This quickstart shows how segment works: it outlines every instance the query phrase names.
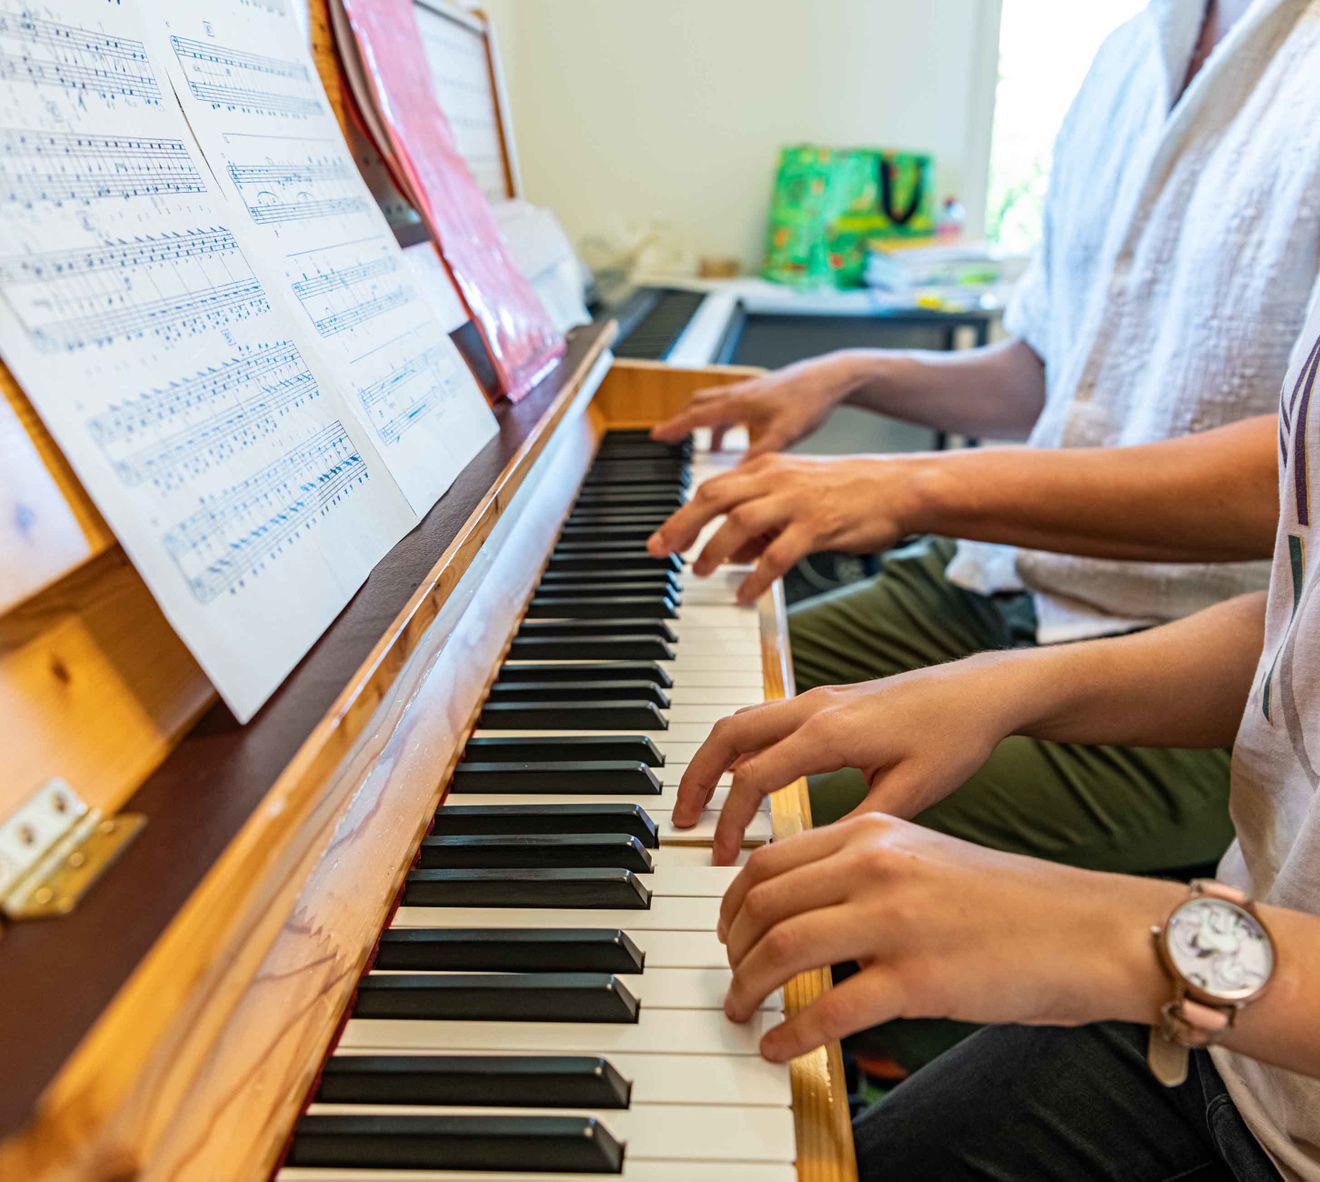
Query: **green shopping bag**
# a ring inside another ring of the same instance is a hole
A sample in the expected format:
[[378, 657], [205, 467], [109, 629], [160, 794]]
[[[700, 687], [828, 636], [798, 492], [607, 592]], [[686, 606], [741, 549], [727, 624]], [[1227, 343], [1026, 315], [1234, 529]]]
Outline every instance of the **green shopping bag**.
[[781, 150], [770, 209], [765, 278], [801, 287], [856, 286], [861, 282], [869, 241], [879, 238], [923, 237], [934, 233], [933, 159], [927, 154], [869, 149], [836, 149], [814, 145], [794, 145]]

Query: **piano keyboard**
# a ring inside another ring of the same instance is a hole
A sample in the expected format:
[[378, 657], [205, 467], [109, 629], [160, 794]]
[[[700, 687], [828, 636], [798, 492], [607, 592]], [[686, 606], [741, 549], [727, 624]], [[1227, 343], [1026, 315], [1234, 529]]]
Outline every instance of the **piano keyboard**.
[[[675, 830], [670, 816], [682, 770], [717, 718], [764, 698], [758, 610], [736, 606], [737, 569], [697, 582], [682, 559], [652, 560], [644, 541], [695, 484], [723, 465], [720, 459], [653, 443], [640, 431], [606, 434], [460, 763], [431, 837], [426, 838], [313, 1102], [298, 1125], [280, 1181], [576, 1179], [610, 1174], [638, 1182], [790, 1182], [796, 1153], [788, 1067], [761, 1060], [758, 1039], [782, 1018], [783, 997], [773, 996], [749, 1024], [735, 1026], [722, 1013], [728, 961], [714, 933], [721, 897], [738, 869], [708, 864], [720, 796], [694, 829]], [[745, 837], [749, 847], [771, 839], [768, 801]]]

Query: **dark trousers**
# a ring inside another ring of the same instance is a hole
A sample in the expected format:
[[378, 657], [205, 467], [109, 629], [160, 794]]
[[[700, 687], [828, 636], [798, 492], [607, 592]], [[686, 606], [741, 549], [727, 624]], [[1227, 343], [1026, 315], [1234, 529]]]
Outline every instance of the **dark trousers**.
[[1193, 1052], [1187, 1082], [1176, 1088], [1164, 1088], [1151, 1074], [1145, 1060], [1146, 1028], [1111, 1023], [1079, 1028], [985, 1027], [899, 1085], [884, 1101], [858, 1118], [854, 1127], [862, 1182], [961, 1182], [972, 1179], [999, 1182], [1078, 1182], [1095, 1179], [1135, 1182], [1274, 1182], [1281, 1177], [1244, 1123], [1206, 1051]]

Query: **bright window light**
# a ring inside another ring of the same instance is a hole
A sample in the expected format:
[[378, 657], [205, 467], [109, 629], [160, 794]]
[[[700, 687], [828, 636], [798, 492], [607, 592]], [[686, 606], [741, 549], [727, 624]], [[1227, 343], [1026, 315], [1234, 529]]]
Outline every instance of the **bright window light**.
[[1106, 0], [1102, 3], [1061, 3], [1057, 0], [1003, 0], [995, 113], [991, 152], [989, 194], [987, 206], [987, 237], [1009, 251], [1029, 252], [1039, 240], [1044, 196], [1047, 187], [1054, 137], [1105, 36], [1145, 6], [1145, 0]]

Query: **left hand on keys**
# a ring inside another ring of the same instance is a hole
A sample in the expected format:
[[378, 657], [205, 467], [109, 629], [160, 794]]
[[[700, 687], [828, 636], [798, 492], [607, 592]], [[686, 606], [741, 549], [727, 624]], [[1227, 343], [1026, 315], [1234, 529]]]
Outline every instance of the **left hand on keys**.
[[758, 849], [724, 897], [719, 928], [734, 972], [725, 1007], [731, 1020], [747, 1021], [766, 997], [804, 969], [855, 960], [861, 970], [765, 1035], [760, 1049], [767, 1059], [782, 1062], [865, 1027], [900, 1017], [948, 1017], [977, 1022], [1073, 1025], [1108, 1019], [1151, 1022], [1169, 988], [1151, 947], [1149, 929], [1186, 893], [1183, 885], [1086, 871], [987, 849], [893, 818], [871, 813]]

